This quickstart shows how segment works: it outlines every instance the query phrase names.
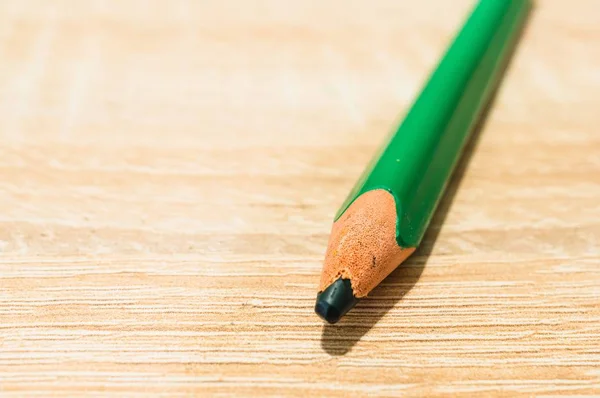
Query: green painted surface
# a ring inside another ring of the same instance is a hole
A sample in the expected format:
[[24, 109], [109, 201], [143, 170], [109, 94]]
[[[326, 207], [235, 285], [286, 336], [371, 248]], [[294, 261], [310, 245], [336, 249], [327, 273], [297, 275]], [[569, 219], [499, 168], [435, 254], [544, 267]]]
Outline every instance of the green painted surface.
[[465, 144], [482, 111], [498, 83], [507, 60], [524, 23], [531, 5], [530, 0], [481, 0], [475, 8], [428, 81], [400, 126], [389, 138], [368, 166], [336, 215], [336, 221], [359, 195], [374, 189], [385, 189], [392, 193], [396, 202], [398, 218], [396, 239], [401, 247], [415, 247], [420, 243]]

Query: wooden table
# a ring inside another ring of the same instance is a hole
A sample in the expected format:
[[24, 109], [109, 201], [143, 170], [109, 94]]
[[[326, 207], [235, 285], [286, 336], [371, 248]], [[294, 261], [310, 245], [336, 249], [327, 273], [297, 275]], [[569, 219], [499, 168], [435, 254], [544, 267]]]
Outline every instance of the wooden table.
[[540, 0], [485, 125], [471, 144], [421, 249], [338, 326], [324, 326], [312, 310], [332, 216], [381, 140], [399, 120], [470, 7], [473, 1], [279, 1], [5, 0], [0, 3], [0, 396], [216, 396], [387, 396], [600, 394], [600, 4], [595, 0]]

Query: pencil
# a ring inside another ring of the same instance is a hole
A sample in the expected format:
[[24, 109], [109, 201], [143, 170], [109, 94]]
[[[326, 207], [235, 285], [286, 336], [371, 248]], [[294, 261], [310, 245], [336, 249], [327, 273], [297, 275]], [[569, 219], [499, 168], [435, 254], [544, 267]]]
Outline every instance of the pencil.
[[530, 0], [481, 0], [476, 5], [430, 77], [401, 124], [390, 136], [367, 167], [335, 216], [325, 257], [315, 309], [316, 313], [327, 322], [334, 324], [374, 288], [414, 251], [421, 241], [466, 142], [484, 107], [499, 83], [504, 68], [531, 6]]

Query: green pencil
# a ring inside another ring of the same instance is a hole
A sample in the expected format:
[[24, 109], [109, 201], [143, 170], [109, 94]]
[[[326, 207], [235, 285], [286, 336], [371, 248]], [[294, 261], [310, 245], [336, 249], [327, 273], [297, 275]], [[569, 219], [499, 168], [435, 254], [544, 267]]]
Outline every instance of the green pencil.
[[420, 243], [468, 138], [482, 111], [500, 80], [502, 72], [531, 6], [530, 0], [481, 0], [476, 6], [419, 95], [401, 125], [390, 137], [366, 169], [335, 216], [323, 268], [315, 310], [324, 320], [334, 324], [352, 308], [413, 252]]

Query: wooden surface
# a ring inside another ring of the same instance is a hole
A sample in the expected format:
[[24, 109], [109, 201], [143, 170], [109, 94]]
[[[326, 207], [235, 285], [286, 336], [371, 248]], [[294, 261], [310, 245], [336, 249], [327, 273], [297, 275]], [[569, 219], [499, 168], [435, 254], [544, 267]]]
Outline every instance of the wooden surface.
[[421, 249], [338, 326], [325, 328], [312, 309], [332, 216], [379, 143], [403, 113], [473, 2], [469, 1], [266, 1], [2, 0], [0, 10], [0, 396], [148, 396], [387, 396], [600, 394], [600, 4], [595, 0], [540, 0], [487, 121], [469, 149]]

